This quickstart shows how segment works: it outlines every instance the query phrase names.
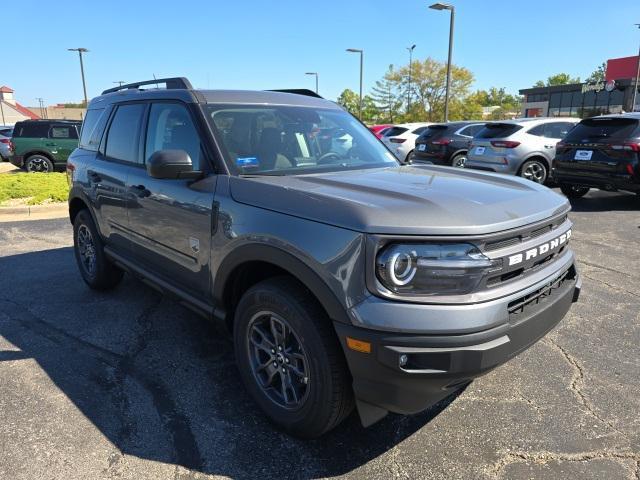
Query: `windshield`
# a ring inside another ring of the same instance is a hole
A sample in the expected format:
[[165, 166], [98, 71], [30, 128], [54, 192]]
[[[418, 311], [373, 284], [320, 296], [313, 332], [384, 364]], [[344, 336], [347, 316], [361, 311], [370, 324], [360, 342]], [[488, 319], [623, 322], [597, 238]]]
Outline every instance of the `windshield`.
[[394, 157], [375, 137], [368, 129], [347, 113], [341, 110], [283, 106], [223, 106], [207, 105], [204, 110], [232, 171], [239, 174], [258, 175], [290, 175], [399, 165]]

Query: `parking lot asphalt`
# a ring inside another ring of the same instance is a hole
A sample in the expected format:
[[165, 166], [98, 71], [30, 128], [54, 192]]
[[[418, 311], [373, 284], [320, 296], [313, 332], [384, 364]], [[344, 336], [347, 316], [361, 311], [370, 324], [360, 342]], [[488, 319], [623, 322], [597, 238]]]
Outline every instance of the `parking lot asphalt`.
[[93, 293], [83, 284], [73, 259], [71, 226], [66, 219], [0, 223], [0, 479], [196, 479], [214, 477], [247, 478], [513, 478], [640, 479], [640, 202], [632, 195], [592, 192], [574, 204], [572, 241], [584, 280], [582, 296], [562, 323], [547, 337], [515, 359], [471, 384], [464, 392], [419, 415], [405, 417], [393, 415], [365, 430], [354, 415], [327, 436], [311, 442], [298, 441], [278, 432], [266, 422], [239, 382], [230, 342], [216, 327], [128, 276], [114, 292]]

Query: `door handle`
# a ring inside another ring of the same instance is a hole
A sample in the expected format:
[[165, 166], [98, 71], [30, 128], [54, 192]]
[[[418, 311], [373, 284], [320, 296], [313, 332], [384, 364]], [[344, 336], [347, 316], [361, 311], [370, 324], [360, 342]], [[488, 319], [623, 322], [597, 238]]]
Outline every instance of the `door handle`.
[[57, 144], [55, 143], [47, 143], [44, 145], [49, 146], [57, 146]]
[[128, 189], [132, 194], [138, 197], [143, 198], [150, 196], [151, 192], [143, 185], [132, 185], [128, 187]]
[[554, 148], [556, 146], [554, 145], [544, 145], [545, 148], [550, 149]]

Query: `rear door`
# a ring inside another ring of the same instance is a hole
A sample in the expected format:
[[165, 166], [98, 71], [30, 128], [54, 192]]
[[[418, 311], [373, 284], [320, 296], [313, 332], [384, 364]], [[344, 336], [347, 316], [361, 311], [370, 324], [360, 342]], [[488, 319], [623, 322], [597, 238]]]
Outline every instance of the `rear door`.
[[77, 147], [78, 141], [78, 133], [74, 124], [52, 124], [49, 129], [48, 135], [48, 139], [45, 144], [54, 157], [55, 162], [66, 162], [72, 151]]
[[149, 176], [145, 168], [133, 169], [128, 177], [127, 190], [129, 197], [129, 223], [132, 235], [134, 253], [136, 260], [155, 275], [202, 300], [207, 298], [210, 286], [209, 265], [211, 242], [213, 199], [215, 191], [216, 177], [210, 170], [209, 163], [205, 157], [202, 140], [204, 134], [198, 130], [195, 114], [188, 105], [178, 102], [159, 102], [150, 104], [142, 148], [145, 163], [155, 151], [172, 149], [185, 151], [191, 157], [194, 169], [208, 172], [201, 180], [175, 179], [157, 179]]
[[560, 170], [569, 171], [573, 174], [598, 177], [603, 174], [620, 175], [630, 175], [637, 168], [640, 148], [640, 131], [638, 119], [621, 117], [596, 117], [583, 120], [573, 128], [558, 147], [555, 162], [555, 167]]

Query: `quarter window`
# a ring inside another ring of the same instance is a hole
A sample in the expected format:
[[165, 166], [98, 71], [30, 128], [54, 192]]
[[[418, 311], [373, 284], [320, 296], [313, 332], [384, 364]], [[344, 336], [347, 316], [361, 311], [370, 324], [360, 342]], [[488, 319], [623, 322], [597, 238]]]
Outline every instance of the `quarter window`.
[[201, 146], [199, 136], [187, 110], [183, 105], [170, 103], [158, 103], [152, 105], [150, 111], [146, 138], [145, 161], [149, 159], [153, 153], [162, 150], [182, 150], [188, 153], [192, 161], [194, 170], [201, 170]]
[[101, 109], [88, 110], [82, 125], [81, 136], [79, 143], [79, 147], [87, 150], [96, 151], [98, 150], [108, 118], [108, 110]]
[[568, 122], [554, 122], [544, 125], [545, 131], [544, 136], [548, 138], [560, 139], [564, 138], [569, 131], [575, 124]]
[[138, 152], [138, 141], [142, 116], [144, 111], [145, 105], [141, 104], [130, 104], [119, 106], [115, 114], [108, 133], [106, 147], [106, 156], [113, 159], [135, 163], [140, 163]]

